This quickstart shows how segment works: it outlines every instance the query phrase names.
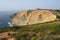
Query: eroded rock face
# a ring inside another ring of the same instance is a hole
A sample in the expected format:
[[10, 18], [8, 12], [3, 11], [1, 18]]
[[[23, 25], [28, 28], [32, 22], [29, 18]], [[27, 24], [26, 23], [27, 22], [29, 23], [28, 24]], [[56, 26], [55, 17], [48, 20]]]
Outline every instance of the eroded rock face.
[[23, 10], [17, 13], [16, 14], [12, 19], [11, 22], [12, 25], [18, 26], [29, 25], [27, 24], [31, 25], [29, 24], [34, 24], [46, 22], [54, 21], [56, 19], [56, 15], [54, 15], [51, 11], [45, 10]]

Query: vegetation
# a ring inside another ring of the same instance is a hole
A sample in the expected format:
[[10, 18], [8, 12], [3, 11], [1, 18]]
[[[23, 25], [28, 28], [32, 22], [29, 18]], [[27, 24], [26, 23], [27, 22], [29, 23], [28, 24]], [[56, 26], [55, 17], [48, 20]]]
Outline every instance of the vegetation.
[[[17, 40], [60, 40], [60, 38], [59, 38], [55, 35], [60, 35], [60, 23], [56, 24], [58, 23], [52, 23], [54, 22], [50, 23], [52, 22], [47, 23], [49, 22], [45, 23], [38, 24], [30, 25], [22, 26], [16, 27], [18, 26], [10, 27], [0, 28], [0, 33], [5, 32], [12, 31], [16, 32], [17, 30], [17, 33], [15, 34], [9, 34], [9, 36], [13, 37]], [[55, 36], [56, 36], [56, 37], [55, 38]]]
[[[54, 21], [43, 23], [36, 24], [23, 26], [18, 26], [10, 27], [0, 28], [0, 33], [2, 33], [10, 31], [16, 32], [18, 33], [11, 34], [7, 34], [12, 37], [13, 37], [17, 40], [60, 40], [60, 36], [58, 38], [58, 35], [60, 35], [60, 24], [60, 20], [56, 20]], [[60, 19], [60, 16], [57, 16], [58, 19]], [[30, 13], [32, 11], [27, 12]]]
[[60, 13], [60, 10], [55, 10], [55, 11]]
[[57, 16], [58, 19], [60, 19], [60, 16]]

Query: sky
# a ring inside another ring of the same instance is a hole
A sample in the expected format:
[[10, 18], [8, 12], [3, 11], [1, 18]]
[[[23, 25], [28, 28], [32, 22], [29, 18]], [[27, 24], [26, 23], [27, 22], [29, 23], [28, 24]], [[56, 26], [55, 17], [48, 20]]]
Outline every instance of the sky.
[[0, 0], [0, 11], [3, 10], [17, 10], [30, 9], [34, 9], [38, 8], [45, 9], [60, 9], [60, 0]]

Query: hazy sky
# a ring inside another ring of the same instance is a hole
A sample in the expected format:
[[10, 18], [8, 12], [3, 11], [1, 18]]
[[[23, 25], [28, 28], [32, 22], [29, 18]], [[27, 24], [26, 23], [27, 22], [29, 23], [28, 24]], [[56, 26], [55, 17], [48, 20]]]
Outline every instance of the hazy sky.
[[40, 8], [47, 9], [45, 8], [50, 9], [60, 9], [60, 0], [0, 0], [0, 10], [15, 10], [28, 9], [33, 9]]

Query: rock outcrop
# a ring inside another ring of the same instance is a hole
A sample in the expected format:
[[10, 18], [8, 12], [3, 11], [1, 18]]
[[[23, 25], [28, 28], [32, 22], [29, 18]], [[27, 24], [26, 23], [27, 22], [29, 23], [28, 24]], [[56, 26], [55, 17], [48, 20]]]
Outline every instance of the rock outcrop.
[[40, 23], [53, 21], [56, 19], [56, 15], [54, 15], [51, 11], [47, 10], [23, 10], [19, 12], [14, 15], [11, 21], [11, 24], [15, 26], [19, 26], [28, 25]]
[[10, 32], [6, 32], [0, 33], [0, 40], [15, 40], [15, 38], [11, 37], [10, 33], [11, 34], [14, 34], [18, 32], [8, 31]]

